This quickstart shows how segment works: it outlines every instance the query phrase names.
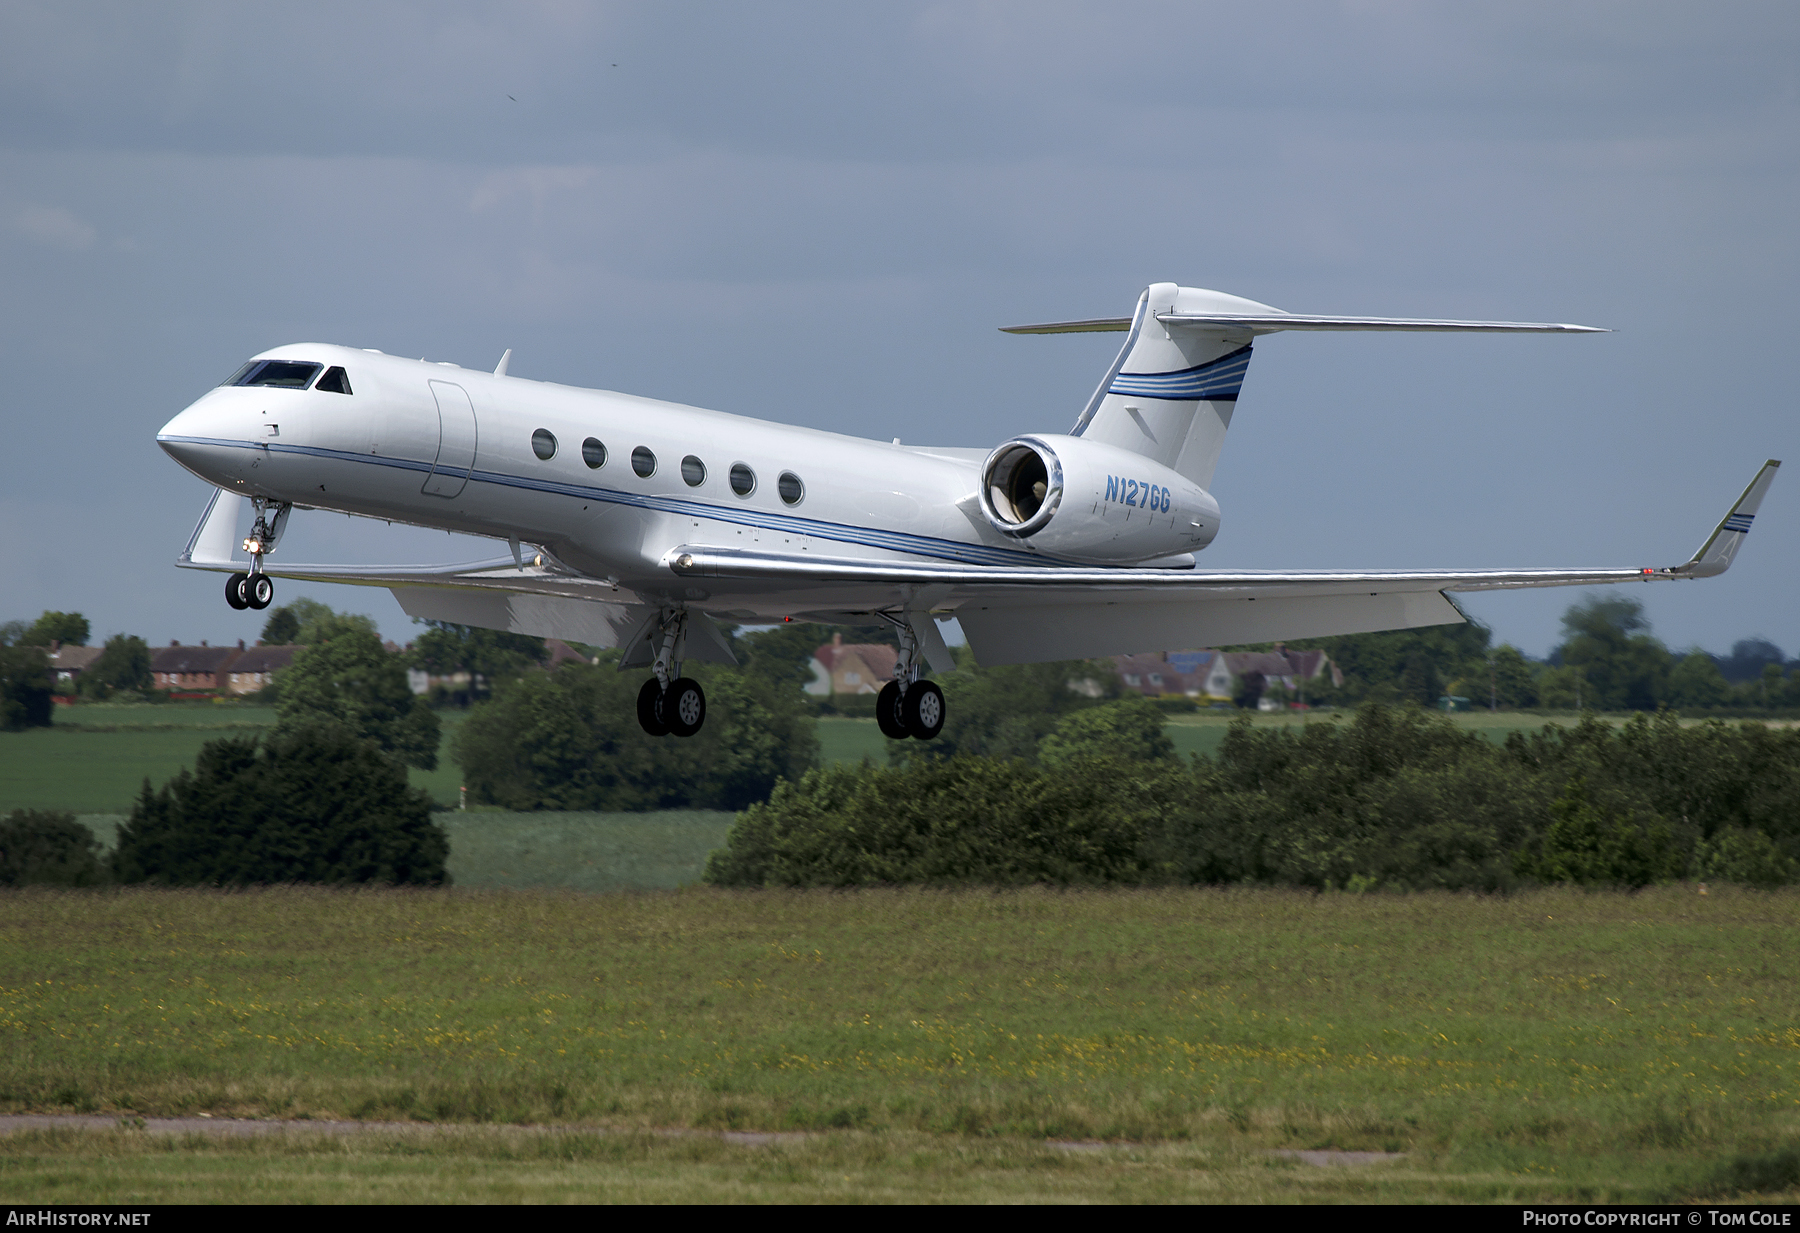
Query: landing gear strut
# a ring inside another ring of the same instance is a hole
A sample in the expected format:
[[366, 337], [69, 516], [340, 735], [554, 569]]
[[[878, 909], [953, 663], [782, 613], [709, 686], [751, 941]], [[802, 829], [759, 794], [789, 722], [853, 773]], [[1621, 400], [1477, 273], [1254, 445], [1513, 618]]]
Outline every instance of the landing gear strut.
[[[272, 551], [279, 538], [291, 508], [289, 503], [272, 503], [263, 498], [252, 498], [256, 518], [250, 533], [243, 542], [243, 547], [251, 556], [250, 571], [230, 574], [225, 585], [226, 602], [234, 609], [266, 609], [272, 602], [274, 594], [273, 582], [264, 571], [264, 556]], [[273, 517], [268, 516], [272, 508]]]
[[[946, 717], [945, 701], [941, 690], [933, 681], [921, 679], [923, 668], [920, 640], [910, 619], [897, 618], [887, 613], [876, 613], [896, 627], [901, 637], [901, 653], [896, 664], [894, 678], [883, 687], [876, 699], [876, 719], [881, 732], [890, 739], [914, 738], [930, 741], [939, 735]], [[929, 615], [921, 614], [915, 619], [930, 620]]]
[[664, 615], [661, 628], [661, 641], [654, 664], [655, 677], [645, 682], [638, 696], [637, 709], [640, 725], [650, 736], [672, 735], [689, 738], [698, 733], [704, 724], [706, 709], [704, 693], [697, 681], [680, 676], [681, 660], [687, 629], [687, 612], [678, 609]]

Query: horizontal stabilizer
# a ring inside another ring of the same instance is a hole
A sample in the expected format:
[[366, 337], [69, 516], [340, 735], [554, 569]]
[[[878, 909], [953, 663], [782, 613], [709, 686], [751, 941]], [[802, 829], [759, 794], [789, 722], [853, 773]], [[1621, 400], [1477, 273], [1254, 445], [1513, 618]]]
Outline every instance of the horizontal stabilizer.
[[1018, 334], [1050, 334], [1096, 332], [1125, 332], [1131, 327], [1132, 317], [1105, 318], [1004, 327], [1000, 327], [1003, 332]]
[[1322, 331], [1494, 332], [1513, 333], [1588, 333], [1611, 332], [1607, 329], [1572, 324], [1335, 316], [1277, 313], [1269, 314], [1171, 313], [1158, 315], [1157, 320], [1165, 325], [1208, 328], [1247, 329], [1259, 334], [1287, 330]]
[[[1489, 332], [1510, 333], [1591, 333], [1612, 332], [1603, 328], [1564, 323], [1547, 323], [1337, 316], [1272, 312], [1256, 314], [1198, 313], [1159, 313], [1155, 319], [1166, 326], [1248, 331], [1256, 335], [1290, 330], [1307, 331]], [[1127, 332], [1132, 322], [1128, 316], [1005, 327], [1001, 331], [1016, 334], [1051, 334], [1093, 332]]]

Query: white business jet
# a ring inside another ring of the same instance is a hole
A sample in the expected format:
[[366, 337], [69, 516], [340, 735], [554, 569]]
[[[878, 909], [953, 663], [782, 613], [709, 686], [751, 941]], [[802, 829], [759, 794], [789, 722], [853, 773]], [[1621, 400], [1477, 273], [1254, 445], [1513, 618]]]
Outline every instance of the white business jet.
[[[881, 729], [891, 737], [935, 737], [944, 722], [943, 693], [921, 673], [955, 666], [936, 622], [956, 617], [979, 663], [1006, 664], [1426, 626], [1464, 620], [1447, 592], [1711, 577], [1727, 570], [1780, 463], [1768, 461], [1689, 561], [1671, 567], [1446, 571], [1202, 571], [1193, 557], [1219, 534], [1220, 509], [1208, 491], [1257, 336], [1288, 329], [1565, 333], [1605, 332], [1577, 325], [1298, 315], [1218, 292], [1155, 283], [1128, 317], [1010, 327], [1010, 333], [1125, 332], [1125, 344], [1068, 433], [1022, 435], [990, 449], [906, 446], [767, 422], [645, 398], [509, 377], [509, 350], [492, 373], [332, 345], [288, 345], [262, 353], [163, 427], [157, 442], [180, 464], [218, 488], [177, 564], [229, 573], [225, 597], [235, 608], [268, 606], [275, 577], [388, 587], [411, 616], [621, 648], [620, 668], [651, 668], [637, 707], [646, 731], [691, 736], [705, 720], [704, 692], [681, 671], [685, 659], [733, 661], [717, 622], [891, 623], [902, 647], [894, 678], [877, 698]], [[271, 559], [293, 510], [323, 509], [508, 540], [511, 555], [462, 565], [377, 567], [278, 564]], [[247, 539], [236, 530], [246, 499], [255, 516]]]

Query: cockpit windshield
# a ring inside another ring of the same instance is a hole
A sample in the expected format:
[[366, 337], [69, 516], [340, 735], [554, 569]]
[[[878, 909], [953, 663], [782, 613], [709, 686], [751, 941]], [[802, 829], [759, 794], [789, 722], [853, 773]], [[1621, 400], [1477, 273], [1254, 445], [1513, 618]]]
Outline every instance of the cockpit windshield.
[[248, 362], [224, 384], [230, 386], [260, 386], [297, 389], [305, 389], [320, 372], [322, 364], [282, 360], [264, 360]]

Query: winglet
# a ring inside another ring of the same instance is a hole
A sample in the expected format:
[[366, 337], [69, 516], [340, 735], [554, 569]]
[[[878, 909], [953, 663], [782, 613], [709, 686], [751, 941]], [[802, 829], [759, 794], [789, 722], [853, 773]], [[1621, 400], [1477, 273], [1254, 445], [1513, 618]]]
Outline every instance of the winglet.
[[502, 377], [506, 376], [513, 352], [511, 348], [507, 348], [497, 365], [494, 371], [495, 377]]
[[1778, 460], [1768, 459], [1720, 523], [1687, 563], [1671, 570], [1671, 574], [1693, 578], [1710, 577], [1722, 574], [1727, 570], [1748, 533], [1756, 513], [1780, 465]]

